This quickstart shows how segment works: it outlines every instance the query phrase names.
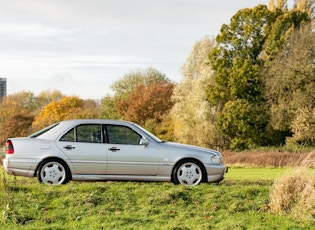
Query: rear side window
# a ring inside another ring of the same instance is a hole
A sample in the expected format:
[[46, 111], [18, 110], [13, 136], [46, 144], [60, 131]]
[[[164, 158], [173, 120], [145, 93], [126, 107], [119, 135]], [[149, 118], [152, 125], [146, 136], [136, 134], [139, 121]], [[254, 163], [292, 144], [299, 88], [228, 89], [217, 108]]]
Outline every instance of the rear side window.
[[60, 141], [75, 142], [75, 129], [73, 128], [65, 134], [60, 138]]
[[97, 143], [102, 143], [102, 126], [99, 124], [83, 124], [85, 125], [80, 125], [70, 130], [60, 138], [60, 141], [77, 142]]

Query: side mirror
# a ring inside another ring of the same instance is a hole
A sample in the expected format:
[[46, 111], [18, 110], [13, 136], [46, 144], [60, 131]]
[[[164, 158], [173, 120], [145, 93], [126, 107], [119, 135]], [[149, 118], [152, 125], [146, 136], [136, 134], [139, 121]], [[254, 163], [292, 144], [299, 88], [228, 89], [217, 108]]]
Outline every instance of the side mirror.
[[142, 138], [139, 143], [140, 145], [144, 145], [145, 146], [149, 145], [149, 140]]

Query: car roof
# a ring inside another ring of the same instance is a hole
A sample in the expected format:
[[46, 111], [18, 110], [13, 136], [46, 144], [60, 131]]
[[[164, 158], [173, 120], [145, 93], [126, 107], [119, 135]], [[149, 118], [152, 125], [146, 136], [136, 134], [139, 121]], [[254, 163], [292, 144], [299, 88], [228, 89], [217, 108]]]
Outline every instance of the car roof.
[[135, 125], [133, 122], [118, 120], [95, 119], [94, 119], [74, 119], [70, 120], [67, 120], [61, 121], [53, 125], [54, 127], [49, 130], [38, 136], [41, 139], [54, 140], [60, 136], [62, 134], [66, 132], [76, 125], [85, 124], [108, 124], [121, 125], [125, 125], [135, 127]]

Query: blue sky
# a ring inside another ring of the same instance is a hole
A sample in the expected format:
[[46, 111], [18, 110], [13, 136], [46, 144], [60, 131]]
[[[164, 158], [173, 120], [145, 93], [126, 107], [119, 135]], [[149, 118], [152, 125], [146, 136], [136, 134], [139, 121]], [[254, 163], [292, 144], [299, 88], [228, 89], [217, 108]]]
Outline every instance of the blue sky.
[[269, 0], [226, 0], [222, 1], [214, 0], [9, 0], [0, 0], [0, 77], [7, 77], [7, 95], [23, 91], [31, 91], [36, 95], [43, 91], [50, 90], [59, 90], [66, 95], [76, 95], [83, 99], [100, 99], [111, 92], [110, 85], [132, 71], [143, 70], [149, 67], [154, 67], [176, 83], [181, 80], [180, 70], [195, 43], [206, 36], [213, 37], [217, 35], [222, 24], [229, 23], [230, 19], [238, 10], [260, 4], [268, 4]]

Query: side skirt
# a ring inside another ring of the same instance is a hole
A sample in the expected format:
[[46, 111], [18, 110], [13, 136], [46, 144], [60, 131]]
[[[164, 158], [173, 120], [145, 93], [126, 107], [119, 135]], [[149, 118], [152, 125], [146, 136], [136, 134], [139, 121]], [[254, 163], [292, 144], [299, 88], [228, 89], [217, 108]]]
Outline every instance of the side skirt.
[[150, 181], [163, 182], [167, 182], [171, 181], [171, 178], [168, 176], [157, 176], [129, 175], [81, 175], [73, 174], [72, 176], [72, 180], [75, 181], [104, 181], [108, 180], [113, 181]]

